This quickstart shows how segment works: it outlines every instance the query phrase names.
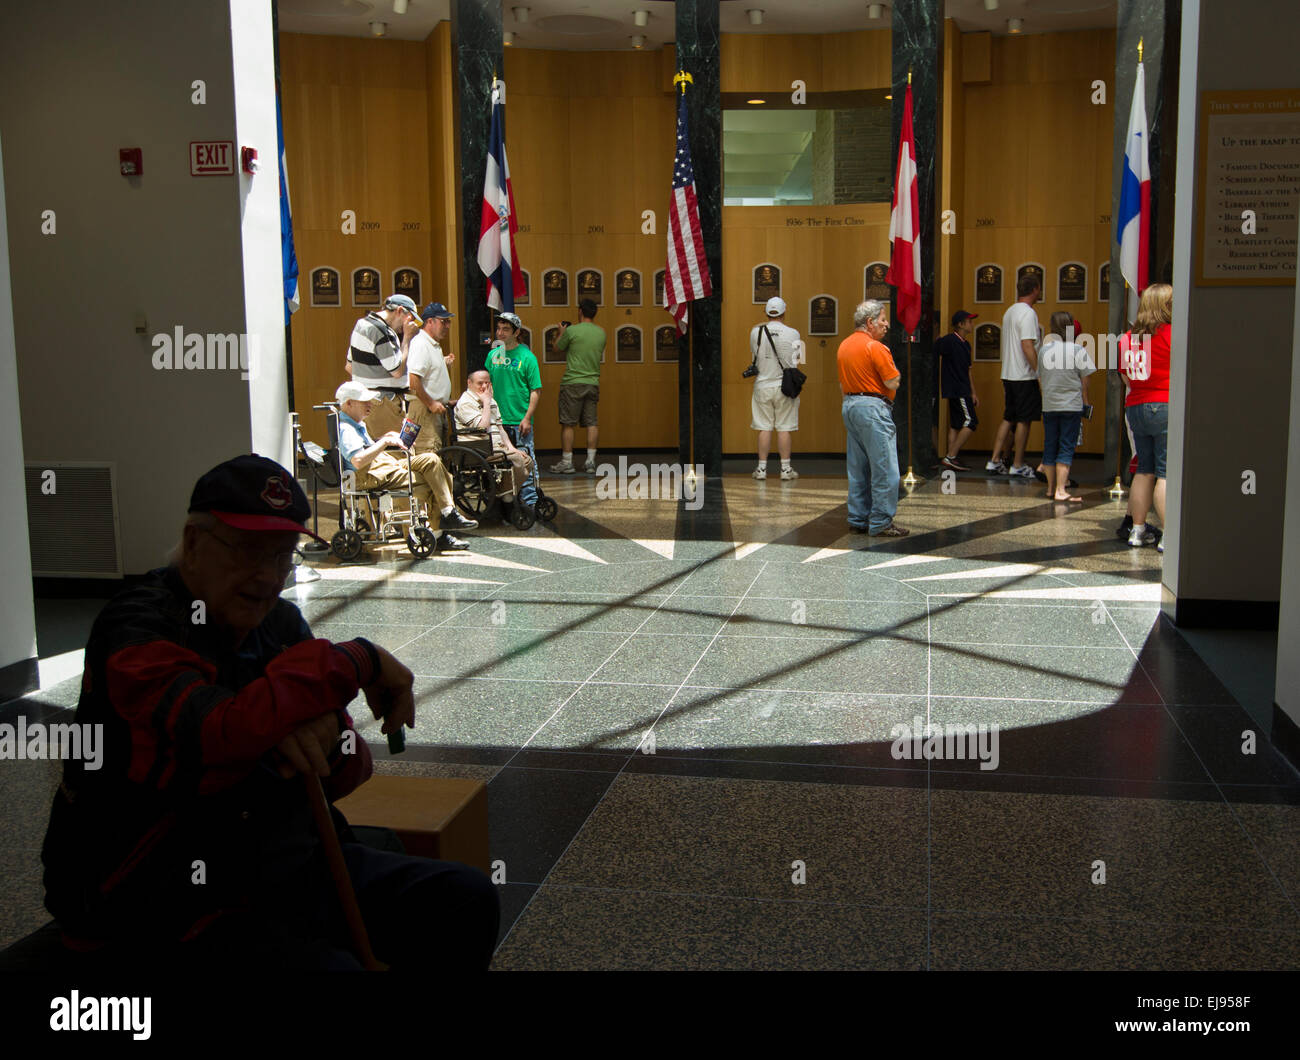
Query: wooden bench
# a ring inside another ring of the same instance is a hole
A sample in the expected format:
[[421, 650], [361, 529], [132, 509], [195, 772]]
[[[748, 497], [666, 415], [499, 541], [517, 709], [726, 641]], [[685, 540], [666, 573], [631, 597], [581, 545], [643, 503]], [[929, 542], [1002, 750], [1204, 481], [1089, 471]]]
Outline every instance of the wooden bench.
[[440, 860], [457, 861], [480, 869], [489, 875], [487, 787], [481, 781], [455, 778], [426, 778], [386, 775], [375, 775], [350, 795], [334, 803], [352, 825], [384, 827], [397, 833], [408, 854]]

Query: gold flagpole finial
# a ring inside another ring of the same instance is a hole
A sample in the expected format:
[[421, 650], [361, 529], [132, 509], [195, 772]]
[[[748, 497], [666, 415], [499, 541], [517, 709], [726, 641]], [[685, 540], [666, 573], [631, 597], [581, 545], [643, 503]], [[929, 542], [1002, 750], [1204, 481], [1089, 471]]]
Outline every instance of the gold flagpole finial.
[[1144, 38], [1140, 38], [1138, 45], [1138, 51], [1139, 63], [1143, 62], [1143, 56]]
[[693, 76], [683, 69], [679, 69], [673, 79], [674, 86], [680, 85], [682, 94], [684, 95], [687, 83], [693, 84]]
[[913, 67], [909, 66], [907, 82], [909, 86], [912, 82], [912, 68]]

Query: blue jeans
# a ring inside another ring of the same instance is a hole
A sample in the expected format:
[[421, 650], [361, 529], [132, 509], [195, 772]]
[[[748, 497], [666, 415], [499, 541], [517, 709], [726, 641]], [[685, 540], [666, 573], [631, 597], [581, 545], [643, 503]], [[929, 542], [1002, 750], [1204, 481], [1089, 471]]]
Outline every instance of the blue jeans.
[[1042, 463], [1046, 465], [1064, 465], [1068, 466], [1072, 464], [1082, 420], [1082, 412], [1067, 412], [1045, 411], [1043, 415], [1044, 434]]
[[1166, 474], [1168, 415], [1168, 403], [1153, 402], [1129, 406], [1126, 410], [1126, 418], [1133, 435], [1133, 441], [1138, 460], [1137, 474], [1154, 474], [1157, 479], [1164, 479]]
[[866, 526], [873, 534], [883, 530], [892, 523], [897, 507], [900, 476], [898, 464], [895, 427], [890, 403], [880, 398], [858, 395], [843, 398], [842, 415], [846, 430], [846, 452], [849, 483], [848, 498], [848, 521], [855, 526]]
[[[528, 434], [521, 439], [518, 425], [505, 425], [505, 429], [513, 445], [521, 451], [526, 453], [530, 459], [536, 475], [540, 479], [540, 469], [537, 464], [534, 447], [535, 430], [530, 430]], [[521, 485], [518, 492], [518, 499], [524, 504], [531, 507], [536, 505], [537, 493], [533, 477], [531, 474]]]

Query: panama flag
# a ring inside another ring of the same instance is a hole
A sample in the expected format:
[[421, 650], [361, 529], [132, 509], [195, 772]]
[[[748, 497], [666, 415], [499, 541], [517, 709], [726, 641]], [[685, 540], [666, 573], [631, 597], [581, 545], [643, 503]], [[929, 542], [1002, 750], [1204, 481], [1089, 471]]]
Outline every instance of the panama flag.
[[913, 128], [913, 99], [910, 81], [906, 91], [890, 226], [891, 256], [886, 281], [897, 288], [897, 317], [907, 334], [913, 332], [919, 323], [921, 312], [920, 260], [921, 254], [917, 174]]
[[507, 160], [504, 133], [505, 82], [493, 80], [491, 122], [481, 218], [480, 237], [477, 258], [480, 268], [488, 279], [488, 305], [499, 311], [513, 311], [515, 299], [525, 294], [515, 246], [515, 236], [518, 226]]
[[277, 131], [279, 154], [279, 173], [281, 220], [283, 292], [285, 303], [285, 325], [289, 325], [291, 314], [299, 308], [298, 267], [293, 235], [283, 131], [279, 97], [277, 93]]
[[1133, 321], [1137, 315], [1138, 297], [1148, 282], [1150, 211], [1150, 174], [1147, 145], [1148, 135], [1145, 107], [1145, 89], [1143, 65], [1139, 61], [1126, 139], [1124, 167], [1122, 173], [1116, 239], [1120, 249], [1120, 272], [1128, 284], [1127, 320]]

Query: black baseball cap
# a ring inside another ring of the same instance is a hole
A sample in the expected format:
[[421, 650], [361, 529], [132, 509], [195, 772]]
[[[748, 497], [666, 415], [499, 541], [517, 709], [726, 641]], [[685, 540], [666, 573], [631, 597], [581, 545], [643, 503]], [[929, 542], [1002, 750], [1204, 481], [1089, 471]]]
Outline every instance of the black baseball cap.
[[952, 316], [952, 326], [956, 327], [968, 319], [976, 319], [979, 315], [963, 310], [959, 310]]
[[426, 321], [430, 319], [450, 319], [455, 316], [449, 311], [445, 305], [439, 302], [432, 302], [424, 307], [420, 314], [422, 320]]
[[216, 466], [201, 477], [194, 487], [189, 508], [190, 513], [209, 512], [228, 525], [238, 529], [262, 531], [290, 531], [307, 534], [320, 541], [324, 540], [306, 528], [305, 523], [310, 513], [310, 506], [305, 494], [294, 477], [278, 463], [256, 454], [240, 456]]

